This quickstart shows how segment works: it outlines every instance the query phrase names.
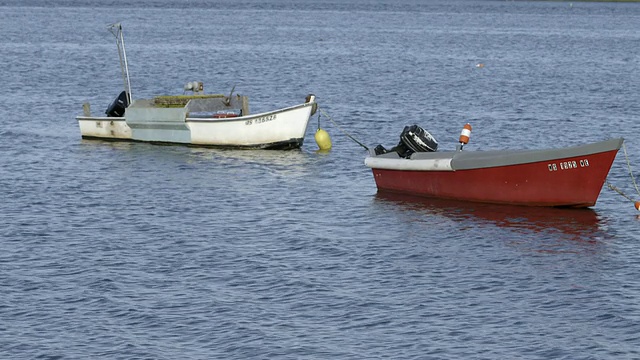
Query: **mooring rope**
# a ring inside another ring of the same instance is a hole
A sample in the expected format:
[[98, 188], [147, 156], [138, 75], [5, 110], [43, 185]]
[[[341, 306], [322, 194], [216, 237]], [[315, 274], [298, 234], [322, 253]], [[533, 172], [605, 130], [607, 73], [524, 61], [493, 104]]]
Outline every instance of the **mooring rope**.
[[625, 142], [623, 140], [623, 149], [625, 156], [626, 161], [631, 178], [638, 195], [640, 195], [640, 191], [636, 182], [634, 175], [633, 175], [629, 159], [627, 153]]
[[[357, 140], [352, 136], [341, 128], [340, 127], [322, 108], [318, 108], [322, 114], [330, 120], [333, 124], [335, 126], [348, 137], [368, 151], [370, 149], [362, 143]], [[318, 118], [318, 125], [319, 123], [319, 116]]]
[[630, 201], [635, 203], [635, 200], [630, 197], [620, 190], [620, 189], [608, 182], [607, 183], [608, 188], [615, 191]]
[[[638, 188], [634, 175], [633, 175], [629, 159], [627, 152], [625, 143], [623, 141], [623, 144], [622, 144], [625, 157], [630, 177], [631, 177], [632, 181], [637, 193], [640, 195], [640, 191]], [[621, 190], [612, 184], [608, 182], [607, 181], [607, 185], [609, 189], [616, 191], [616, 192], [630, 201], [634, 203], [634, 204], [637, 208], [639, 202], [635, 200], [626, 194]]]

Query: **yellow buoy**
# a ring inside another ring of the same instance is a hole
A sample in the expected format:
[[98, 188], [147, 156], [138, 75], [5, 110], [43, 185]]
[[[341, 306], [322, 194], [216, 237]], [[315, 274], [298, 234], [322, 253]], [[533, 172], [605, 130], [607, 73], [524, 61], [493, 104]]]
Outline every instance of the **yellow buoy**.
[[316, 142], [321, 150], [327, 150], [331, 149], [332, 145], [330, 137], [327, 131], [319, 128], [318, 129], [315, 134], [315, 138]]

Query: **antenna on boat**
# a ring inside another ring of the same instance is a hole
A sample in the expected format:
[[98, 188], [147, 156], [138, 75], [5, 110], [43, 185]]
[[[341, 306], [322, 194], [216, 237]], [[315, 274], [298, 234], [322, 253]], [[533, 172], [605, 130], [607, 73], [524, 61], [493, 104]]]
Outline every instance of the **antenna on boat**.
[[123, 33], [121, 23], [116, 23], [109, 26], [110, 32], [116, 37], [116, 41], [120, 62], [121, 70], [123, 78], [124, 85], [124, 89], [127, 95], [127, 103], [130, 104], [132, 99], [129, 73], [125, 47]]

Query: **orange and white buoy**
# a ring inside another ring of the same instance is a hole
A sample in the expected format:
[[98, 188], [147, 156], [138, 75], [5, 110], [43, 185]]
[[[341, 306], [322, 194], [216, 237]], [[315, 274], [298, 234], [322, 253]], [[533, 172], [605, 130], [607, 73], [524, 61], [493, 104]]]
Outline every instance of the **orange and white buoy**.
[[465, 145], [468, 144], [470, 137], [472, 128], [470, 124], [468, 123], [466, 124], [465, 124], [463, 128], [460, 136], [459, 141], [461, 145]]
[[636, 201], [634, 204], [635, 208], [639, 211], [640, 211], [640, 201]]

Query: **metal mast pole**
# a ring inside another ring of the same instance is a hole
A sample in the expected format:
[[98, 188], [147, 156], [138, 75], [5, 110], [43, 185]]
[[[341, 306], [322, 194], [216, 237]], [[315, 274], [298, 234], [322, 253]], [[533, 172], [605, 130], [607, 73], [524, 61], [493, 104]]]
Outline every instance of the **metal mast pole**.
[[123, 77], [124, 89], [127, 94], [127, 99], [129, 105], [132, 99], [131, 94], [131, 89], [129, 73], [128, 67], [128, 63], [126, 57], [126, 51], [124, 45], [124, 41], [121, 23], [118, 23], [110, 25], [110, 30], [112, 34], [116, 37], [116, 42], [118, 50], [119, 57], [122, 75]]
[[127, 60], [125, 47], [123, 34], [121, 24], [120, 26], [120, 32], [119, 30], [120, 36], [120, 40], [122, 45], [122, 49], [124, 61], [126, 75], [126, 79], [128, 91], [127, 93], [128, 97], [128, 103], [131, 104], [131, 100], [132, 98], [130, 81], [128, 65], [128, 61]]

